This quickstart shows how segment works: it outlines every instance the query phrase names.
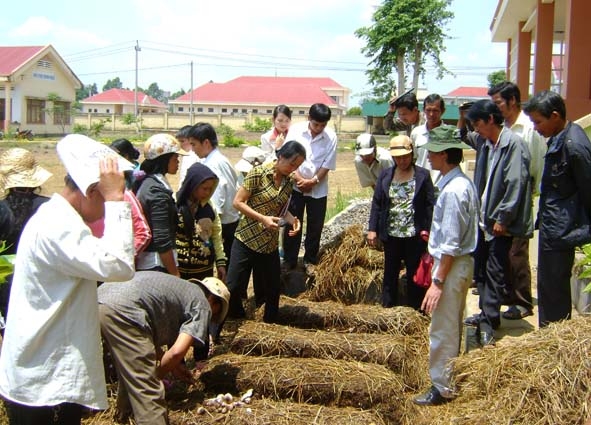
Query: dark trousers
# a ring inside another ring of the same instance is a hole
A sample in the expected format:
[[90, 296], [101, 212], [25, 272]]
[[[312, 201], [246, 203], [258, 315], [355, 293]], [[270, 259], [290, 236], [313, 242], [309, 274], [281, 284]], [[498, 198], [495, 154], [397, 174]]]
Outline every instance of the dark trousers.
[[[476, 249], [472, 255], [474, 259], [474, 274], [473, 279], [476, 285], [479, 290], [484, 287], [484, 283], [486, 278], [486, 271], [487, 251], [485, 243], [483, 230], [478, 229], [478, 240]], [[482, 307], [479, 302], [479, 307], [482, 308]]]
[[[323, 228], [327, 205], [327, 197], [320, 198], [316, 199], [309, 196], [304, 196], [301, 192], [293, 191], [289, 211], [303, 223], [304, 209], [306, 213], [306, 234], [304, 244], [305, 251], [304, 256], [304, 263], [317, 264], [322, 230]], [[296, 266], [303, 232], [299, 232], [294, 236], [289, 236], [287, 227], [284, 227], [284, 238], [283, 246], [284, 250], [284, 261], [292, 266]]]
[[229, 311], [229, 317], [245, 317], [245, 311], [242, 303], [241, 290], [248, 282], [251, 272], [255, 268], [259, 270], [253, 277], [255, 299], [258, 305], [265, 304], [263, 321], [267, 323], [274, 323], [277, 317], [280, 293], [280, 262], [278, 250], [268, 254], [257, 252], [249, 248], [239, 240], [235, 238], [232, 248], [232, 256], [227, 275], [227, 286], [231, 293]]
[[235, 222], [226, 224], [222, 224], [222, 233], [223, 247], [227, 260], [227, 264], [229, 264], [230, 260], [232, 246], [236, 229], [240, 221]]
[[546, 326], [550, 323], [571, 318], [572, 306], [570, 283], [574, 258], [574, 249], [562, 250], [542, 250], [540, 242], [538, 257], [538, 279], [537, 283], [538, 293], [538, 302], [539, 324], [540, 328]]
[[510, 269], [509, 254], [512, 244], [513, 237], [509, 236], [498, 236], [484, 243], [485, 252], [487, 256], [486, 267], [486, 276], [484, 284], [479, 286], [480, 302], [482, 311], [480, 325], [481, 330], [491, 333], [500, 326], [500, 313], [501, 305], [509, 298], [511, 293], [510, 280]]
[[419, 264], [421, 255], [426, 249], [426, 242], [416, 236], [407, 238], [389, 237], [384, 243], [384, 274], [382, 292], [382, 306], [389, 307], [404, 305], [399, 298], [399, 275], [401, 268], [401, 262], [404, 261], [406, 268], [406, 278], [407, 282], [406, 289], [406, 301], [404, 304], [419, 310], [427, 288], [421, 288], [413, 282], [413, 277]]
[[64, 403], [54, 406], [28, 406], [4, 400], [10, 425], [48, 425], [52, 424], [69, 425], [77, 425], [81, 424], [82, 406], [74, 403]]
[[511, 298], [512, 305], [518, 305], [523, 307], [530, 311], [533, 311], [533, 301], [531, 287], [531, 270], [529, 260], [529, 239], [514, 237], [512, 245], [509, 253], [511, 272], [511, 285], [512, 289]]

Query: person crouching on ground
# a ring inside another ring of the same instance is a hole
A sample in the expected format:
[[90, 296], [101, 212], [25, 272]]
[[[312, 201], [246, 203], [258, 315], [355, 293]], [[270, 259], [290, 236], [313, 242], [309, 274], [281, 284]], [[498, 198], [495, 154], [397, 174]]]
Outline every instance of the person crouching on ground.
[[288, 214], [292, 221], [289, 225], [283, 222], [293, 188], [293, 173], [302, 163], [307, 155], [303, 145], [296, 141], [287, 141], [277, 152], [277, 161], [255, 167], [248, 173], [234, 200], [234, 207], [242, 213], [233, 244], [227, 280], [231, 294], [230, 307], [230, 316], [236, 318], [246, 317], [241, 300], [242, 288], [246, 287], [253, 268], [262, 271], [253, 275], [263, 282], [254, 282], [255, 296], [258, 305], [265, 303], [264, 322], [273, 323], [277, 318], [280, 290], [280, 260], [278, 250], [279, 229], [285, 225], [293, 228], [289, 231], [291, 236], [300, 231], [300, 221]]
[[[224, 284], [218, 279], [210, 277], [204, 279], [187, 281], [172, 275], [154, 271], [136, 272], [131, 281], [116, 283], [105, 283], [98, 288], [98, 297], [101, 332], [114, 361], [118, 376], [117, 407], [116, 417], [118, 421], [126, 423], [132, 412], [137, 425], [168, 425], [168, 417], [163, 379], [169, 373], [188, 383], [194, 383], [196, 378], [183, 361], [190, 347], [196, 343], [206, 347], [209, 339], [208, 330], [211, 323], [221, 323], [227, 314], [230, 295]], [[160, 347], [167, 345], [169, 349], [162, 354]]]

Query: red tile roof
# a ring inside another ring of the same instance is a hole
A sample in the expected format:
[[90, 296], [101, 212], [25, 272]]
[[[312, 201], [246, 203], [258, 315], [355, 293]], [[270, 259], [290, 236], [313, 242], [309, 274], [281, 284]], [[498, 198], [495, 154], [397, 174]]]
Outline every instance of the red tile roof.
[[9, 76], [30, 60], [34, 56], [47, 46], [0, 46], [0, 76], [4, 77]]
[[[124, 89], [113, 88], [98, 94], [94, 95], [82, 100], [81, 103], [92, 103], [115, 104], [122, 104], [135, 105], [135, 91]], [[163, 108], [166, 108], [166, 105], [159, 101], [141, 92], [138, 92], [137, 97], [139, 105], [150, 105]]]
[[488, 87], [471, 87], [461, 86], [448, 93], [446, 96], [453, 97], [467, 97], [484, 98], [488, 98]]
[[[270, 77], [242, 76], [224, 83], [207, 83], [193, 90], [193, 100], [198, 102], [266, 104], [308, 105], [319, 102], [336, 106], [336, 102], [322, 90], [325, 89], [345, 89], [340, 85], [330, 78], [282, 77]], [[190, 102], [190, 92], [172, 101], [176, 102]]]

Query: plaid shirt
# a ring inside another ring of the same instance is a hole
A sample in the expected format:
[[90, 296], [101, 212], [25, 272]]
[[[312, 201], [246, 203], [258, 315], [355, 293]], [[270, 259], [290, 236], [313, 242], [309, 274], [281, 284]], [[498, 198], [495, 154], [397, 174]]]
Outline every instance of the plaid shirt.
[[[245, 178], [242, 187], [251, 194], [246, 204], [259, 213], [268, 216], [279, 216], [284, 207], [290, 198], [294, 181], [291, 176], [282, 178], [280, 188], [275, 187], [274, 178], [274, 162], [254, 167]], [[262, 223], [242, 214], [235, 236], [239, 240], [252, 250], [262, 253], [271, 253], [278, 248], [278, 231], [265, 229]]]

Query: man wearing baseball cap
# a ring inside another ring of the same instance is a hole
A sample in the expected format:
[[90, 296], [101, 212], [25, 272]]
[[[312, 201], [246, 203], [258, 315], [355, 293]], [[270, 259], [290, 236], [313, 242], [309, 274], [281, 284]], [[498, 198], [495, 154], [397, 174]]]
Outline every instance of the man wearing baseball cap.
[[[195, 383], [195, 377], [183, 361], [190, 347], [208, 348], [210, 337], [210, 325], [220, 325], [228, 312], [230, 293], [224, 284], [218, 278], [208, 277], [202, 280], [191, 279], [187, 281], [172, 275], [150, 271], [137, 272], [134, 279], [124, 282], [102, 284], [98, 290], [98, 298], [101, 332], [112, 355], [118, 375], [117, 408], [116, 416], [119, 422], [126, 423], [132, 412], [137, 425], [168, 425], [168, 419], [163, 378], [169, 373], [188, 383]], [[169, 347], [165, 353], [160, 352], [162, 345]]]
[[428, 290], [420, 308], [431, 315], [429, 369], [432, 385], [427, 392], [414, 398], [414, 402], [419, 405], [439, 405], [451, 400], [455, 394], [451, 382], [451, 368], [448, 362], [459, 354], [463, 314], [467, 292], [471, 284], [474, 266], [471, 254], [476, 248], [477, 241], [479, 202], [476, 190], [472, 182], [462, 171], [459, 165], [463, 159], [463, 149], [471, 148], [456, 138], [455, 129], [448, 127], [437, 127], [429, 133], [429, 142], [423, 147], [429, 151], [428, 158], [433, 169], [441, 172], [441, 177], [435, 186], [439, 193], [434, 207], [428, 247], [429, 253], [433, 256], [432, 283]]
[[[43, 204], [28, 222], [21, 236], [17, 253], [6, 326], [0, 359], [0, 393], [4, 399], [10, 424], [79, 424], [84, 407], [103, 410], [108, 407], [105, 380], [102, 362], [97, 303], [97, 281], [128, 280], [134, 275], [134, 249], [130, 206], [124, 199], [125, 180], [122, 171], [133, 168], [131, 164], [108, 147], [81, 135], [68, 135], [57, 144], [57, 152], [68, 174], [62, 191]], [[85, 222], [93, 222], [104, 216], [104, 234], [100, 239], [93, 236]]]
[[374, 190], [376, 182], [382, 171], [393, 166], [393, 161], [391, 155], [385, 148], [377, 147], [376, 139], [372, 134], [364, 133], [358, 136], [356, 140], [355, 151], [355, 166], [361, 187], [372, 187]]

